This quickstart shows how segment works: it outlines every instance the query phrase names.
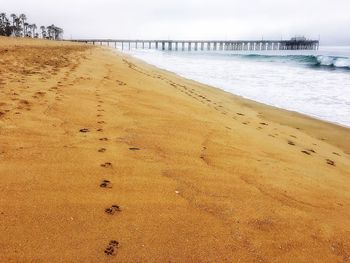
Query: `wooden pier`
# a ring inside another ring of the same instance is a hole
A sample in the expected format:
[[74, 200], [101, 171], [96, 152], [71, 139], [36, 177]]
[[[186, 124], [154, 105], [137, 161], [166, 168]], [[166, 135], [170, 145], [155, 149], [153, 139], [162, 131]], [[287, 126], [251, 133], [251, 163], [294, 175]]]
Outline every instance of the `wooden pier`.
[[75, 40], [69, 40], [75, 42], [86, 43], [96, 45], [105, 45], [110, 46], [124, 50], [127, 49], [129, 50], [133, 48], [138, 49], [152, 49], [174, 51], [217, 51], [256, 51], [279, 50], [318, 50], [319, 46], [319, 40], [308, 40], [304, 39], [300, 40], [295, 39], [287, 40], [276, 40], [238, 41], [218, 41], [212, 40], [208, 41], [200, 40], [134, 40], [100, 39], [77, 39]]

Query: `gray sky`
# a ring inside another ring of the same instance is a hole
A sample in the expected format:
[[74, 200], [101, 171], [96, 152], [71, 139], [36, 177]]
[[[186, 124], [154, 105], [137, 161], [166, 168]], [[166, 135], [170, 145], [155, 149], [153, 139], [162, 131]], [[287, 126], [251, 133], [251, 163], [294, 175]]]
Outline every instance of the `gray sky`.
[[16, 0], [15, 0], [0, 0], [0, 10], [9, 13], [26, 13], [29, 22], [34, 22], [38, 25], [48, 25], [53, 23], [65, 29], [65, 38], [134, 38], [157, 39], [230, 39], [272, 39], [290, 38], [295, 35], [304, 35], [309, 38], [317, 39], [320, 34], [322, 44], [335, 44], [350, 45], [350, 0]]

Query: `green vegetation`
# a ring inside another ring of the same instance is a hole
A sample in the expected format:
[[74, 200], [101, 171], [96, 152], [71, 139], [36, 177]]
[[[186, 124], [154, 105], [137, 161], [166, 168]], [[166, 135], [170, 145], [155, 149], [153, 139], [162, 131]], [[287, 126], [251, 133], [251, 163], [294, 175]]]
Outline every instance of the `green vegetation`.
[[6, 14], [7, 13], [0, 12], [0, 36], [28, 37], [35, 38], [41, 38], [45, 39], [58, 40], [62, 39], [63, 33], [63, 29], [54, 25], [46, 26], [40, 26], [40, 32], [36, 31], [39, 29], [35, 23], [32, 24], [27, 22], [27, 16], [24, 14], [17, 15], [15, 14], [11, 14], [9, 19]]

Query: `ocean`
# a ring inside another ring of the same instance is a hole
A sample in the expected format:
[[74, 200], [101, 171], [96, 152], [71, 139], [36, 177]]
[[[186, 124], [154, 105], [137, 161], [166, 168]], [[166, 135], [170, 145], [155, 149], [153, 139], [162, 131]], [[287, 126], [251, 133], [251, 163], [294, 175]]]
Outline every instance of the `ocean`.
[[180, 51], [165, 51], [150, 49], [133, 49], [124, 51], [133, 56], [158, 67], [178, 74], [183, 77], [216, 87], [236, 95], [269, 105], [297, 112], [340, 125], [350, 127], [350, 47], [322, 47], [316, 51]]

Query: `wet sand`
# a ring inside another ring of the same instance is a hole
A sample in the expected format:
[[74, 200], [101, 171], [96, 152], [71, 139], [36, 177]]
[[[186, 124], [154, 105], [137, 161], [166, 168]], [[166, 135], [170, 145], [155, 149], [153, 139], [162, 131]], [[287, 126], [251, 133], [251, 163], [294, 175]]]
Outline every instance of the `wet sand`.
[[0, 262], [350, 262], [350, 133], [349, 129], [243, 99], [220, 90], [185, 79], [109, 49], [69, 43], [0, 38]]

